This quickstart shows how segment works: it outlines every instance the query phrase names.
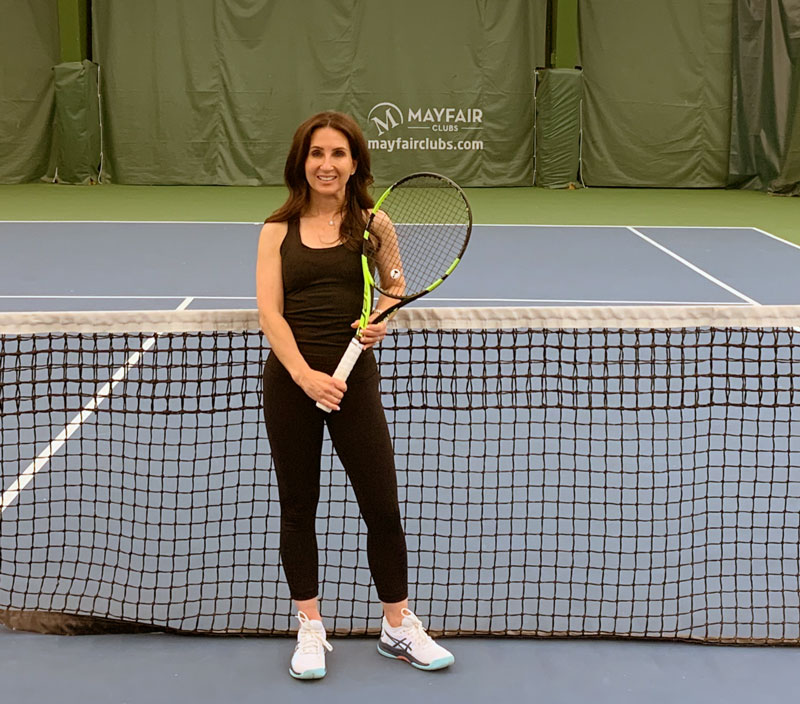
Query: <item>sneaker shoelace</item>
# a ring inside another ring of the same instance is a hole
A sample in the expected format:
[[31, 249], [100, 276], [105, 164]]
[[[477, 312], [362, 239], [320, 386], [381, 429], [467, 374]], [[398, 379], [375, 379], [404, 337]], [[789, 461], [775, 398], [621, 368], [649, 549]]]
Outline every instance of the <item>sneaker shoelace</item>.
[[333, 648], [322, 634], [310, 626], [310, 620], [304, 612], [298, 612], [298, 619], [301, 625], [298, 634], [298, 640], [297, 649], [304, 654], [315, 654], [319, 652], [321, 646], [331, 652]]
[[405, 618], [410, 623], [407, 627], [409, 636], [415, 645], [426, 645], [430, 643], [434, 641], [427, 633], [421, 621], [416, 616], [414, 613], [407, 609], [403, 609], [402, 613]]

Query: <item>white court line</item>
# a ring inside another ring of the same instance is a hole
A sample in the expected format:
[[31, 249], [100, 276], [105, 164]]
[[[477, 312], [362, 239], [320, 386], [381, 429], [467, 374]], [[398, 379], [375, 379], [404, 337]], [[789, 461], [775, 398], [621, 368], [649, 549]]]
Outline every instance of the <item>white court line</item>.
[[473, 224], [488, 227], [512, 227], [551, 228], [578, 228], [597, 229], [601, 228], [610, 229], [625, 229], [632, 227], [654, 229], [660, 228], [665, 229], [701, 229], [715, 230], [718, 229], [739, 229], [743, 230], [758, 229], [747, 226], [717, 226], [695, 225], [636, 225], [632, 226], [624, 224], [566, 224], [562, 223], [558, 224], [528, 223], [511, 224], [505, 223], [475, 223]]
[[[72, 224], [159, 224], [168, 225], [172, 224], [189, 225], [263, 225], [263, 221], [254, 222], [244, 221], [185, 221], [181, 220], [167, 221], [133, 220], [0, 220], [0, 224]], [[522, 223], [482, 223], [474, 222], [473, 226], [490, 227], [503, 227], [554, 228], [581, 228], [594, 229], [601, 228], [626, 229], [630, 225], [622, 224], [608, 224]], [[747, 226], [718, 226], [696, 225], [654, 225], [640, 224], [632, 227], [650, 228], [683, 229], [727, 229], [758, 230], [758, 228]]]
[[760, 233], [781, 243], [800, 250], [800, 245], [790, 241], [777, 236], [759, 228], [754, 228], [750, 228]]
[[[144, 354], [154, 346], [156, 341], [156, 335], [147, 339], [139, 350], [132, 354], [127, 360], [124, 365], [115, 371], [110, 380], [103, 385], [96, 391], [95, 395], [70, 421], [52, 441], [39, 454], [16, 479], [10, 487], [4, 491], [0, 500], [0, 515], [16, 500], [21, 491], [25, 489], [39, 471], [47, 465], [54, 454], [58, 452], [67, 441], [98, 408], [114, 389], [127, 375], [130, 369], [138, 364]], [[186, 297], [176, 310], [182, 310], [188, 307], [194, 299]]]
[[[750, 302], [714, 301], [634, 300], [618, 299], [557, 299], [523, 298], [460, 298], [432, 296], [424, 300], [431, 301], [465, 303], [481, 302], [486, 303], [538, 303], [616, 305], [704, 305], [710, 306], [741, 305], [748, 305]], [[60, 300], [83, 299], [115, 300], [138, 299], [171, 300], [187, 298], [183, 296], [162, 296], [158, 295], [146, 296], [127, 296], [109, 295], [105, 296], [85, 295], [0, 295], [0, 299], [56, 299]], [[193, 301], [216, 300], [256, 301], [256, 296], [197, 296], [189, 297]]]
[[[34, 295], [10, 294], [0, 294], [0, 298], [5, 299], [101, 299], [164, 299], [186, 299], [187, 296], [181, 295], [78, 295], [44, 295], [38, 294]], [[193, 300], [198, 297], [188, 297]], [[181, 308], [175, 309], [180, 310]]]
[[224, 224], [243, 225], [264, 225], [263, 221], [254, 222], [246, 221], [184, 221], [180, 220], [168, 221], [132, 220], [68, 220], [0, 220], [0, 224], [24, 224], [28, 223], [35, 224], [91, 224], [95, 223], [100, 224], [174, 224], [197, 225], [220, 225]]
[[627, 229], [645, 241], [667, 254], [671, 257], [705, 278], [715, 284], [746, 302], [753, 305], [760, 305], [759, 302], [720, 280], [671, 250], [635, 229], [634, 227], [628, 225]]
[[632, 300], [590, 299], [540, 299], [506, 298], [447, 298], [434, 296], [421, 301], [436, 302], [493, 302], [534, 303], [579, 304], [612, 305], [677, 305], [720, 306], [739, 306], [750, 305], [746, 302], [740, 302], [722, 301], [718, 302], [696, 301]]
[[627, 226], [626, 227], [656, 229], [700, 229], [723, 230], [754, 230], [758, 228], [750, 226], [741, 226], [725, 225], [711, 226], [661, 225], [643, 225], [639, 225]]
[[[188, 299], [192, 301], [199, 300], [240, 300], [247, 301], [256, 300], [256, 296], [225, 296], [221, 295], [203, 296], [194, 296], [188, 297], [184, 295], [46, 295], [0, 294], [0, 299], [45, 299], [68, 300], [74, 299], [83, 300], [146, 300], [150, 299], [157, 300], [167, 300]], [[175, 310], [182, 310], [180, 307]]]

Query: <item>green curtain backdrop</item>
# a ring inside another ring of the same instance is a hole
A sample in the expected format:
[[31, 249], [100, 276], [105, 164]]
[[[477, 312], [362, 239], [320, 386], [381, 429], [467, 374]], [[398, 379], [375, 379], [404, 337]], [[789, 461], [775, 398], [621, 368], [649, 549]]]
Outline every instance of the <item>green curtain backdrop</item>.
[[59, 42], [57, 6], [55, 0], [0, 0], [0, 116], [0, 183], [17, 183], [38, 179], [46, 173], [50, 156], [54, 95], [52, 67], [59, 62]]
[[580, 70], [560, 68], [539, 71], [536, 93], [536, 133], [535, 184], [549, 188], [562, 188], [577, 185], [579, 176], [582, 86], [582, 75]]
[[733, 0], [580, 0], [579, 9], [581, 59], [584, 71], [584, 113], [583, 180], [589, 186], [719, 187], [727, 184], [731, 107], [731, 44]]
[[283, 159], [298, 122], [321, 109], [337, 109], [351, 113], [360, 123], [371, 145], [376, 181], [384, 184], [414, 170], [438, 170], [468, 185], [528, 185], [532, 184], [534, 68], [543, 62], [546, 0], [436, 0], [402, 0], [197, 0], [93, 0], [94, 59], [102, 66], [105, 177], [118, 183], [213, 184], [261, 185], [282, 183]]
[[795, 0], [736, 0], [734, 21], [733, 92], [734, 109], [731, 130], [730, 161], [730, 182], [744, 187], [786, 194], [800, 194], [800, 3]]
[[101, 155], [101, 136], [99, 116], [98, 77], [98, 66], [87, 60], [75, 62], [64, 62], [54, 67], [56, 104], [55, 115], [55, 134], [57, 178], [60, 183], [77, 184], [88, 184], [97, 182]]

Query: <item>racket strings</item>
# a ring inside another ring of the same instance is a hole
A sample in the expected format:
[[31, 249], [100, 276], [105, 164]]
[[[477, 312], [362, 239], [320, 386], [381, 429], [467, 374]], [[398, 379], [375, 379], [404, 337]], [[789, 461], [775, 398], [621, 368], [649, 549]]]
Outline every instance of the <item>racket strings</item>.
[[421, 292], [442, 277], [461, 254], [468, 239], [471, 227], [471, 215], [464, 196], [459, 189], [446, 180], [426, 175], [411, 178], [396, 186], [379, 207], [392, 221], [397, 242], [397, 248], [381, 245], [374, 259], [380, 259], [381, 248], [385, 258], [389, 250], [397, 253], [382, 260], [383, 268], [375, 267], [376, 286], [380, 290], [392, 289], [392, 295], [398, 295], [395, 286], [402, 275], [405, 286], [403, 295], [411, 296]]

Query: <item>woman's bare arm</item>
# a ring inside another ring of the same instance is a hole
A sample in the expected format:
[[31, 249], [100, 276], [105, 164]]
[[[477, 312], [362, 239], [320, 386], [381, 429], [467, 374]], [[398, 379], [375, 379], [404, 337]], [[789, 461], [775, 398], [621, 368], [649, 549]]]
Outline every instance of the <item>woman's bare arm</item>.
[[305, 360], [300, 352], [291, 329], [283, 315], [283, 287], [280, 248], [287, 231], [286, 223], [266, 223], [262, 228], [258, 246], [256, 282], [259, 323], [274, 353], [296, 383], [314, 400], [336, 410], [346, 388], [346, 384], [324, 373], [312, 369]]

